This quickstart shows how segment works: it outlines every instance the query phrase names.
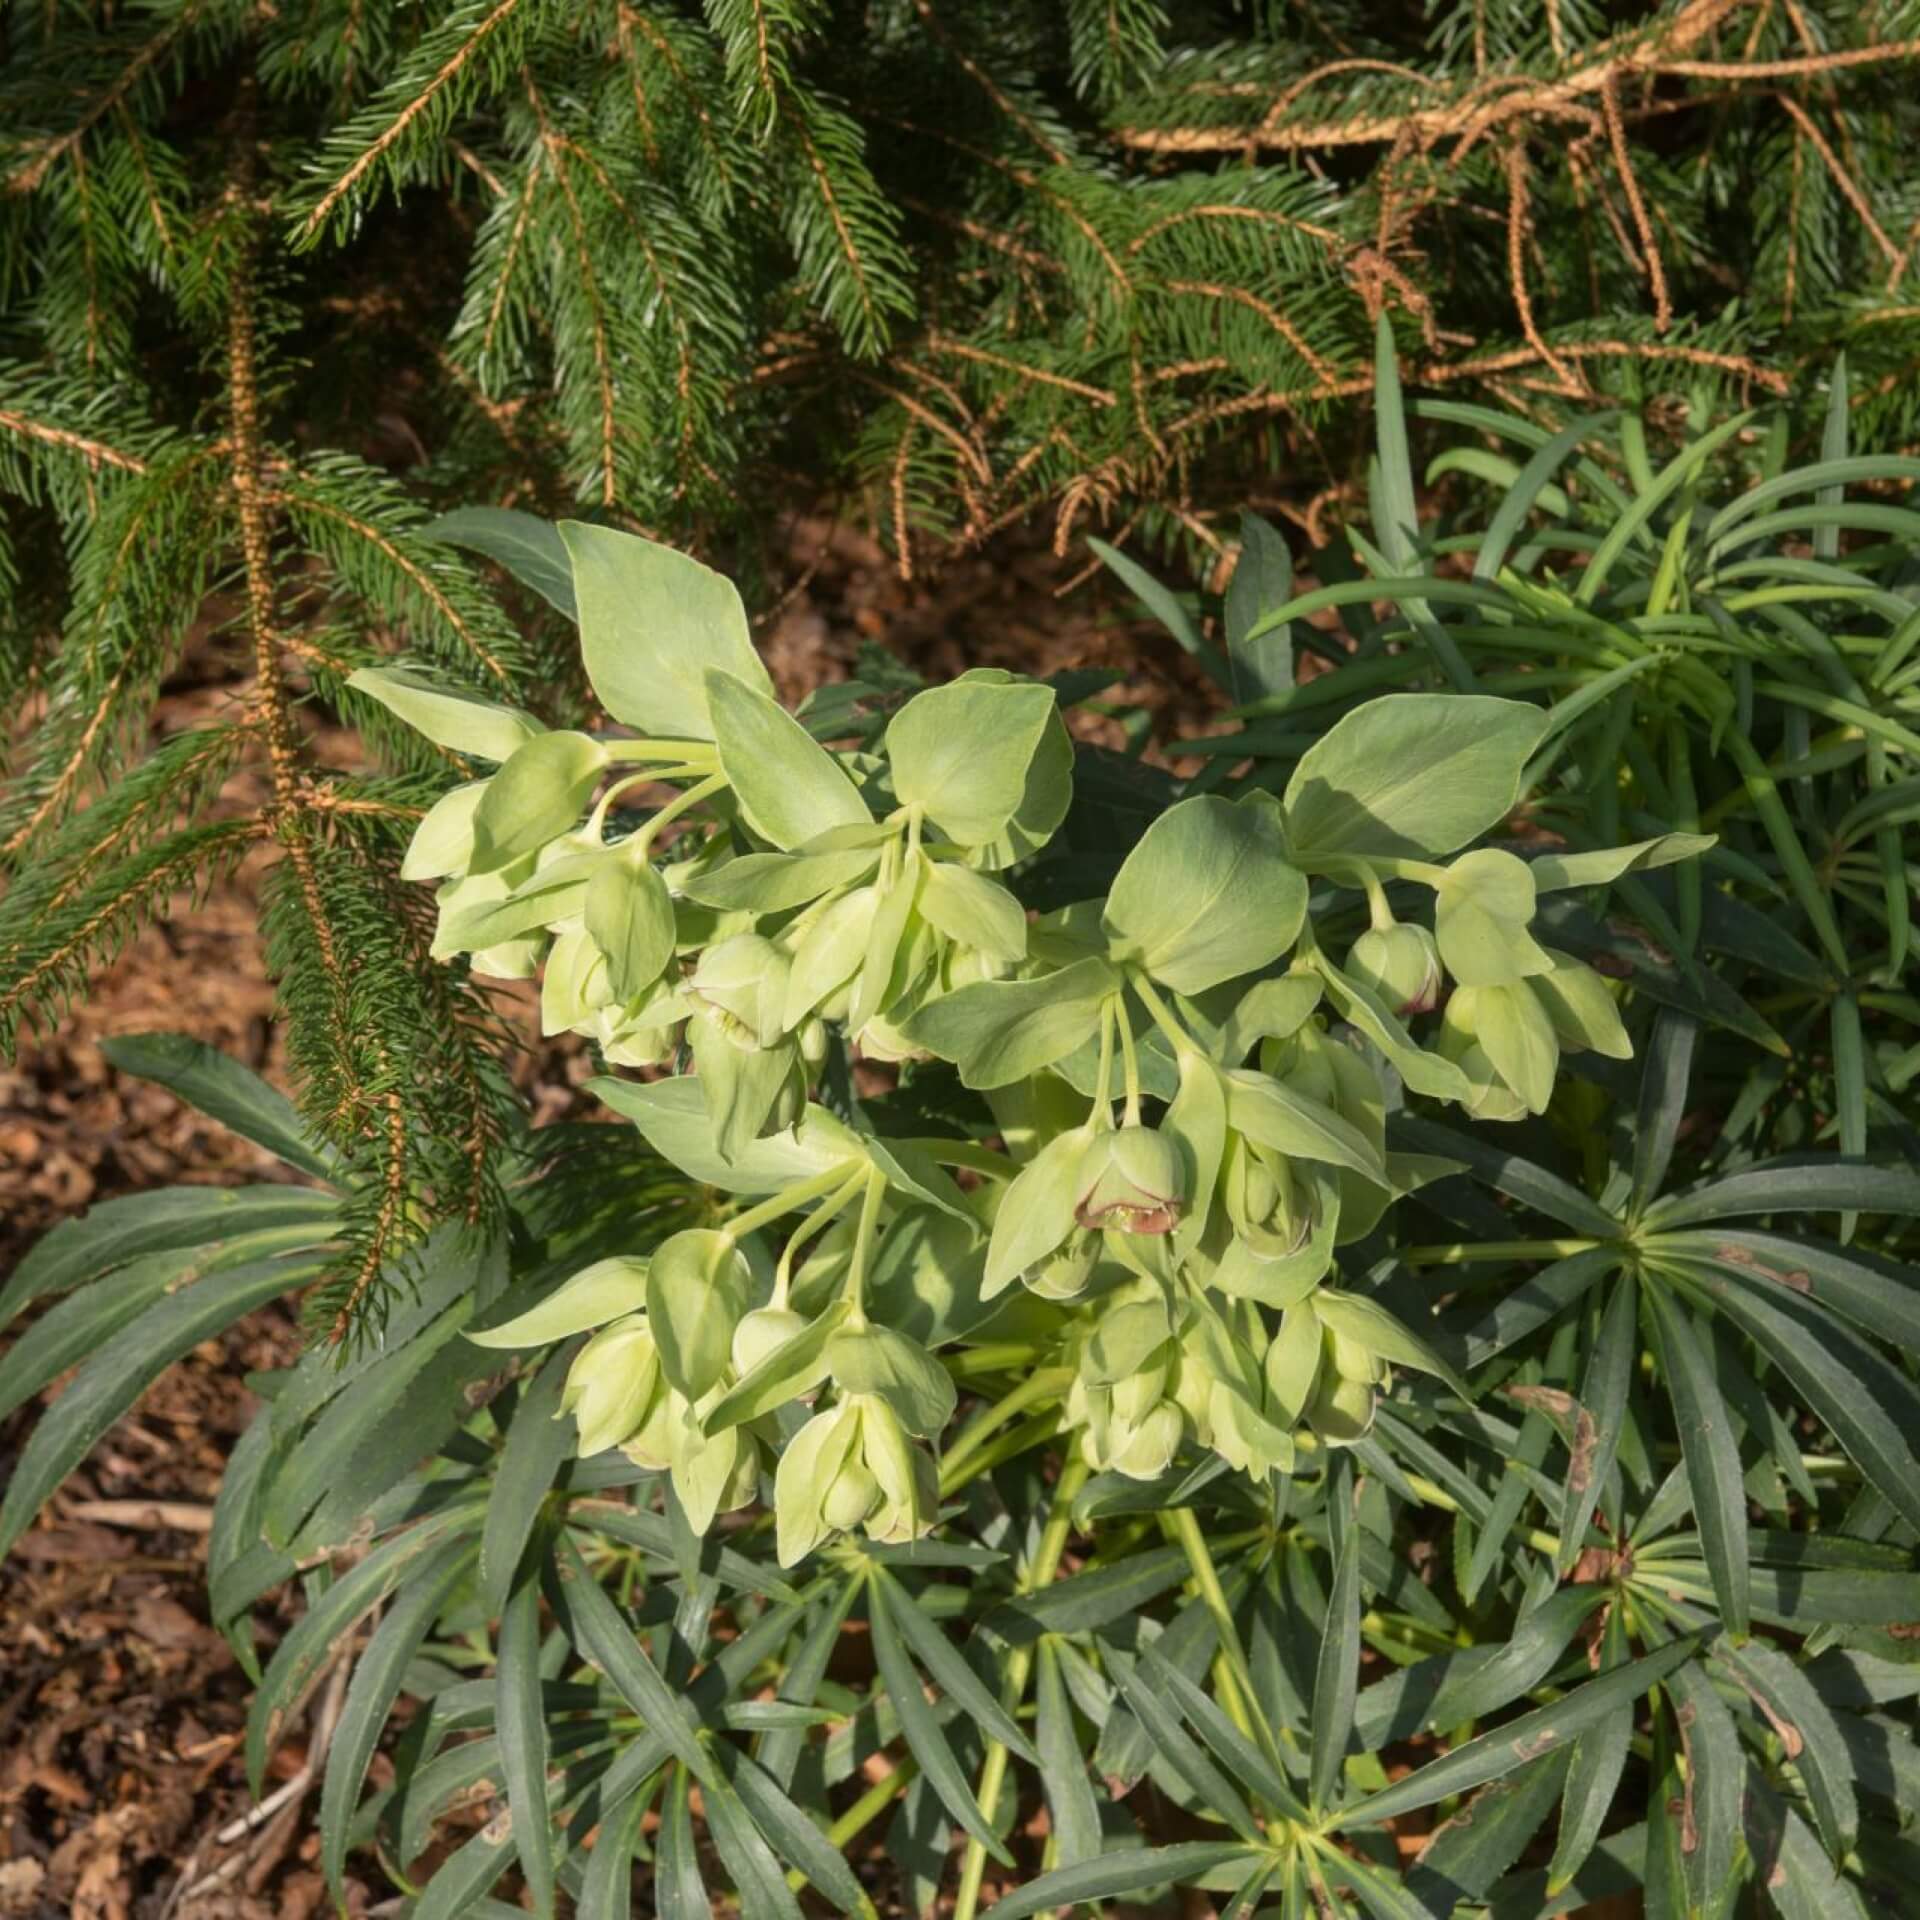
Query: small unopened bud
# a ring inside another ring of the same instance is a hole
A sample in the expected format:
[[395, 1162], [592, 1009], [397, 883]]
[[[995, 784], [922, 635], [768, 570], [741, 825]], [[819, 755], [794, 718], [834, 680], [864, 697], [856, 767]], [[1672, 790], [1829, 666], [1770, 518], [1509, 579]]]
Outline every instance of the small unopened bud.
[[1434, 935], [1416, 925], [1397, 923], [1385, 929], [1373, 929], [1359, 936], [1349, 953], [1345, 969], [1351, 977], [1381, 998], [1398, 1015], [1431, 1011], [1438, 1003], [1443, 974]]
[[1309, 1209], [1300, 1203], [1290, 1165], [1282, 1155], [1235, 1135], [1230, 1138], [1222, 1169], [1222, 1191], [1229, 1218], [1239, 1235], [1266, 1257], [1291, 1252], [1304, 1242], [1312, 1226]]
[[1470, 1084], [1470, 1094], [1461, 1104], [1470, 1117], [1492, 1121], [1514, 1121], [1527, 1114], [1526, 1103], [1505, 1082], [1478, 1038], [1477, 1012], [1482, 988], [1457, 988], [1449, 1000], [1443, 1016], [1436, 1051], [1459, 1068]]
[[828, 1526], [837, 1531], [849, 1531], [861, 1524], [881, 1501], [881, 1491], [878, 1481], [860, 1458], [850, 1455], [837, 1472], [822, 1503], [822, 1517]]
[[1073, 1298], [1082, 1292], [1091, 1278], [1097, 1261], [1099, 1246], [1096, 1236], [1076, 1231], [1065, 1244], [1022, 1272], [1021, 1279], [1027, 1290], [1042, 1298], [1058, 1300]]
[[743, 1316], [735, 1329], [731, 1345], [731, 1357], [734, 1368], [741, 1375], [747, 1374], [771, 1354], [805, 1331], [809, 1323], [804, 1316], [790, 1309], [769, 1306], [752, 1311]]
[[875, 1014], [861, 1027], [856, 1038], [863, 1059], [880, 1063], [895, 1064], [926, 1059], [930, 1056], [906, 1037], [899, 1027]]
[[1185, 1168], [1177, 1145], [1163, 1133], [1136, 1125], [1098, 1133], [1088, 1144], [1077, 1165], [1075, 1218], [1081, 1227], [1094, 1230], [1111, 1228], [1142, 1235], [1163, 1235], [1172, 1231], [1185, 1211]]
[[1324, 1443], [1331, 1446], [1353, 1445], [1365, 1438], [1372, 1426], [1377, 1404], [1377, 1395], [1372, 1384], [1349, 1379], [1336, 1373], [1322, 1377], [1306, 1415], [1309, 1423]]
[[1112, 1468], [1130, 1478], [1145, 1480], [1155, 1479], [1170, 1467], [1177, 1452], [1184, 1432], [1184, 1421], [1179, 1407], [1170, 1400], [1162, 1400], [1126, 1437], [1113, 1456]]

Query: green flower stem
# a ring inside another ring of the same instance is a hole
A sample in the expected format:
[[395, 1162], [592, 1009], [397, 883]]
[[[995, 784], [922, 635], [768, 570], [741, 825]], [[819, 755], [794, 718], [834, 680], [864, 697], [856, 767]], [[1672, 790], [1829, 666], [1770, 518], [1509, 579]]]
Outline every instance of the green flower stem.
[[852, 1305], [847, 1325], [855, 1332], [864, 1329], [867, 1324], [864, 1302], [865, 1279], [877, 1230], [879, 1211], [885, 1192], [885, 1178], [877, 1169], [869, 1168], [867, 1175], [846, 1288], [846, 1297]]
[[[837, 1187], [852, 1184], [846, 1164], [841, 1163], [805, 1181], [780, 1191], [765, 1201], [734, 1216], [727, 1222], [724, 1230], [736, 1240], [830, 1192]], [[851, 1180], [857, 1180], [862, 1176], [856, 1171]]]
[[724, 775], [716, 773], [687, 789], [653, 815], [633, 838], [643, 850], [650, 850], [660, 830], [711, 796], [725, 789], [729, 784]]
[[1057, 1409], [1049, 1409], [1009, 1431], [969, 1462], [965, 1471], [950, 1489], [943, 1481], [941, 1493], [955, 1492], [962, 1483], [978, 1478], [1004, 1462], [1054, 1438], [1060, 1431], [1060, 1416]]
[[[1408, 1473], [1403, 1476], [1407, 1486], [1426, 1504], [1440, 1507], [1448, 1512], [1461, 1512], [1460, 1504], [1452, 1495], [1424, 1476]], [[1550, 1556], [1558, 1555], [1561, 1544], [1559, 1536], [1537, 1529], [1515, 1527], [1512, 1531], [1537, 1551]]]
[[[905, 1754], [883, 1779], [875, 1783], [834, 1822], [826, 1833], [827, 1844], [836, 1852], [843, 1852], [860, 1833], [901, 1796], [919, 1775], [919, 1765], [910, 1754]], [[787, 1884], [796, 1892], [809, 1885], [808, 1876], [798, 1868], [788, 1871]]]
[[923, 1154], [941, 1165], [965, 1168], [995, 1180], [1010, 1181], [1020, 1172], [1019, 1166], [1007, 1156], [977, 1143], [929, 1137], [916, 1137], [898, 1143]]
[[1042, 1350], [1029, 1342], [1008, 1341], [967, 1349], [942, 1356], [943, 1367], [957, 1383], [987, 1375], [1018, 1371], [1033, 1365]]
[[1123, 1003], [1115, 1006], [1114, 1016], [1120, 1038], [1125, 1092], [1124, 1124], [1131, 1127], [1140, 1124], [1141, 1088], [1137, 1054], [1130, 1022]]
[[1192, 1507], [1183, 1507], [1165, 1516], [1166, 1527], [1173, 1540], [1184, 1549], [1200, 1596], [1214, 1620], [1231, 1685], [1223, 1689], [1223, 1705], [1239, 1731], [1259, 1745], [1274, 1768], [1284, 1773], [1284, 1766], [1264, 1716], [1253, 1711], [1258, 1698], [1238, 1628], [1198, 1518]]
[[670, 779], [690, 777], [703, 782], [713, 777], [712, 763], [702, 764], [676, 764], [647, 769], [615, 780], [600, 796], [589, 819], [588, 830], [596, 839], [602, 834], [614, 802], [624, 793], [636, 787], [656, 784]]
[[1419, 1246], [1402, 1250], [1399, 1255], [1401, 1262], [1409, 1267], [1472, 1264], [1505, 1261], [1558, 1259], [1593, 1249], [1604, 1243], [1586, 1238], [1567, 1238]]
[[941, 1494], [948, 1495], [972, 1476], [972, 1456], [982, 1451], [989, 1438], [1031, 1407], [1064, 1394], [1073, 1379], [1072, 1368], [1040, 1368], [996, 1402], [981, 1410], [960, 1434], [941, 1465]]
[[[1087, 1461], [1076, 1452], [1068, 1457], [1061, 1470], [1047, 1524], [1034, 1557], [1016, 1583], [1016, 1593], [1030, 1595], [1053, 1581], [1071, 1529], [1073, 1502], [1091, 1472]], [[986, 1848], [976, 1839], [969, 1838], [952, 1920], [975, 1920], [986, 1859]], [[1007, 1750], [999, 1742], [989, 1740], [976, 1797], [989, 1824], [993, 1820], [1008, 1761]], [[1016, 1646], [1009, 1655], [1001, 1701], [1010, 1715], [1017, 1715], [1023, 1703], [1034, 1660], [1032, 1643]]]
[[1101, 1002], [1098, 1062], [1095, 1084], [1094, 1112], [1103, 1126], [1110, 1122], [1111, 1100], [1111, 1074], [1113, 1050], [1113, 1031], [1120, 997], [1114, 994]]
[[611, 762], [620, 764], [687, 763], [711, 768], [717, 764], [717, 750], [712, 742], [692, 739], [644, 739], [610, 738], [599, 741]]
[[1194, 1043], [1143, 973], [1136, 970], [1129, 974], [1129, 983], [1158, 1028], [1174, 1048], [1176, 1056], [1192, 1048]]
[[777, 1308], [787, 1307], [793, 1264], [799, 1252], [834, 1220], [864, 1187], [864, 1177], [856, 1171], [817, 1208], [802, 1221], [787, 1238], [776, 1267], [773, 1295], [769, 1304]]
[[1356, 863], [1357, 872], [1368, 901], [1371, 927], [1376, 932], [1390, 931], [1396, 924], [1382, 881], [1372, 866], [1362, 863]]
[[1440, 886], [1447, 879], [1447, 870], [1443, 867], [1411, 858], [1381, 857], [1371, 862], [1376, 877], [1405, 879], [1433, 888]]

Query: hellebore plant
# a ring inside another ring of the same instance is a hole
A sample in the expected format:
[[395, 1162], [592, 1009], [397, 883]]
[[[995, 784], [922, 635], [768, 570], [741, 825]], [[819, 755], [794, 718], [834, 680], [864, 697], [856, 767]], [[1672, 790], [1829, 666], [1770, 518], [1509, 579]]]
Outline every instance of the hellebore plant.
[[[1028, 1915], [1211, 1896], [1224, 1919], [1537, 1920], [1615, 1897], [1688, 1920], [1904, 1913], [1914, 1883], [1920, 1480], [1911, 917], [1920, 517], [1881, 498], [1920, 465], [1851, 453], [1842, 379], [1816, 466], [1713, 427], [1656, 472], [1637, 420], [1547, 427], [1447, 400], [1421, 407], [1515, 451], [1455, 462], [1504, 490], [1488, 518], [1421, 527], [1390, 339], [1380, 355], [1372, 533], [1296, 597], [1284, 542], [1255, 518], [1215, 626], [1127, 562], [1134, 590], [1253, 724], [1187, 744], [1204, 769], [1186, 780], [1069, 740], [1059, 712], [1089, 688], [979, 673], [928, 691], [881, 662], [783, 712], [724, 580], [642, 540], [494, 515], [499, 557], [581, 621], [589, 671], [617, 733], [556, 732], [400, 669], [361, 681], [470, 777], [419, 827], [409, 871], [440, 886], [440, 946], [453, 964], [539, 980], [545, 1023], [592, 1039], [620, 1125], [521, 1126], [501, 1145], [501, 1213], [433, 1225], [395, 1285], [382, 1338], [264, 1375], [206, 1544], [210, 1615], [256, 1682], [246, 1753], [255, 1789], [336, 1659], [354, 1668], [320, 1789], [318, 1863], [343, 1906], [355, 1858], [428, 1920], [507, 1912], [799, 1920], [803, 1910]], [[71, 1375], [32, 1428], [0, 1504], [2, 1551], [170, 1359], [327, 1272], [367, 1207], [364, 1174], [245, 1069], [185, 1040], [147, 1038], [108, 1049], [279, 1156], [302, 1183], [130, 1195], [49, 1233], [0, 1290], [0, 1414]], [[254, 1606], [298, 1576], [307, 1606], [269, 1652], [255, 1645]], [[1329, 670], [1295, 678], [1295, 639]]]
[[[603, 707], [633, 734], [564, 732], [394, 669], [363, 669], [353, 683], [452, 753], [496, 770], [449, 793], [420, 824], [405, 871], [439, 883], [438, 951], [505, 978], [540, 975], [544, 1027], [590, 1035], [610, 1065], [692, 1072], [592, 1084], [669, 1162], [738, 1202], [730, 1218], [588, 1268], [539, 1305], [473, 1338], [520, 1349], [588, 1333], [564, 1380], [581, 1450], [666, 1470], [697, 1534], [771, 1482], [783, 1566], [841, 1534], [910, 1542], [940, 1519], [939, 1452], [967, 1366], [956, 1345], [1027, 1344], [1088, 1469], [1148, 1482], [1208, 1453], [1256, 1479], [1293, 1470], [1300, 1452], [1363, 1440], [1395, 1366], [1462, 1384], [1422, 1334], [1341, 1278], [1337, 1250], [1368, 1235], [1397, 1197], [1458, 1167], [1387, 1147], [1386, 1118], [1406, 1089], [1496, 1120], [1545, 1111], [1564, 1049], [1631, 1052], [1607, 981], [1532, 933], [1538, 897], [1683, 859], [1711, 843], [1693, 834], [1534, 860], [1472, 842], [1507, 818], [1553, 723], [1538, 707], [1480, 695], [1388, 695], [1347, 714], [1302, 756], [1284, 793], [1190, 794], [1151, 820], [1100, 897], [1030, 912], [1018, 890], [1070, 810], [1073, 754], [1054, 687], [982, 670], [906, 698], [876, 736], [779, 705], [731, 585], [694, 561], [628, 533], [566, 525], [586, 666]], [[951, 1063], [969, 1127], [913, 1134], [853, 1092], [852, 1062], [893, 1064], [909, 1085]], [[1316, 932], [1364, 903], [1371, 924], [1338, 959]], [[1387, 886], [1430, 894], [1432, 927], [1394, 917]]]

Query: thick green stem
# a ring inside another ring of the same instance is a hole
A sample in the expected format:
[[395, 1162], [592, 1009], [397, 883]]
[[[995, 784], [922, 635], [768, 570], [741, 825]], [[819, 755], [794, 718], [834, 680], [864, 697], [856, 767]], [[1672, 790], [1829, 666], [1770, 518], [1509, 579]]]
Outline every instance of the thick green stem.
[[1102, 1000], [1094, 1113], [1101, 1126], [1111, 1125], [1111, 1075], [1113, 1051], [1113, 1031], [1116, 1018], [1121, 1017], [1119, 995]]
[[1176, 1058], [1193, 1047], [1194, 1043], [1142, 972], [1134, 971], [1129, 976], [1130, 984], [1155, 1024], [1173, 1047]]
[[775, 1194], [765, 1201], [734, 1216], [727, 1222], [724, 1231], [737, 1240], [849, 1182], [849, 1170], [843, 1163]]
[[1034, 1405], [1063, 1395], [1074, 1377], [1071, 1369], [1062, 1368], [1040, 1368], [999, 1400], [982, 1410], [964, 1429], [942, 1463], [941, 1490], [944, 1497], [971, 1477], [972, 1456], [980, 1452], [989, 1438]]
[[712, 742], [689, 739], [643, 739], [607, 738], [600, 741], [610, 762], [621, 764], [690, 763], [712, 767], [716, 762], [716, 750]]
[[858, 1221], [846, 1291], [851, 1307], [848, 1325], [854, 1331], [863, 1330], [867, 1323], [864, 1302], [865, 1280], [877, 1231], [879, 1213], [886, 1189], [885, 1177], [876, 1169], [869, 1169]]
[[[1072, 1504], [1090, 1471], [1087, 1462], [1076, 1453], [1065, 1462], [1055, 1489], [1052, 1508], [1035, 1557], [1016, 1584], [1018, 1593], [1033, 1593], [1052, 1582], [1072, 1528]], [[969, 1839], [952, 1920], [975, 1920], [987, 1853], [978, 1839]], [[1008, 1752], [999, 1742], [989, 1740], [976, 1797], [987, 1820], [992, 1822], [1007, 1766]], [[1034, 1659], [1032, 1643], [1016, 1646], [1009, 1656], [1001, 1701], [1010, 1715], [1017, 1715], [1024, 1698]]]
[[[1426, 1504], [1436, 1506], [1450, 1512], [1460, 1512], [1460, 1504], [1453, 1496], [1424, 1476], [1410, 1473], [1404, 1476], [1407, 1486]], [[1561, 1544], [1560, 1537], [1537, 1529], [1516, 1527], [1510, 1530], [1535, 1549], [1550, 1556], [1557, 1556]]]
[[1225, 1689], [1224, 1707], [1241, 1732], [1258, 1743], [1277, 1770], [1283, 1765], [1264, 1715], [1259, 1713], [1251, 1672], [1235, 1620], [1196, 1513], [1190, 1508], [1180, 1508], [1165, 1517], [1168, 1531], [1187, 1556], [1198, 1593], [1214, 1621], [1231, 1686]]
[[1030, 1342], [1007, 1341], [943, 1353], [941, 1357], [944, 1368], [957, 1383], [986, 1375], [1015, 1371], [1031, 1366], [1039, 1357], [1041, 1350]]
[[1115, 1017], [1121, 1045], [1125, 1094], [1124, 1125], [1133, 1126], [1139, 1125], [1142, 1093], [1136, 1048], [1130, 1022], [1123, 1004], [1116, 1008]]
[[1593, 1249], [1604, 1243], [1594, 1239], [1566, 1238], [1418, 1246], [1402, 1250], [1399, 1255], [1401, 1262], [1410, 1267], [1475, 1264], [1502, 1261], [1558, 1259]]
[[999, 1181], [1010, 1181], [1019, 1173], [1020, 1167], [1008, 1157], [978, 1143], [929, 1137], [915, 1137], [898, 1143], [920, 1152], [941, 1165], [961, 1167]]
[[1060, 1417], [1058, 1408], [1050, 1408], [1017, 1426], [989, 1444], [967, 1463], [966, 1469], [950, 1489], [943, 1485], [943, 1495], [958, 1490], [958, 1486], [988, 1473], [1003, 1462], [1055, 1437], [1059, 1429]]
[[1376, 932], [1390, 931], [1396, 923], [1381, 880], [1372, 867], [1364, 863], [1355, 863], [1368, 901], [1371, 927]]
[[793, 1265], [800, 1251], [828, 1226], [864, 1188], [864, 1176], [857, 1172], [834, 1191], [788, 1236], [777, 1264], [771, 1306], [783, 1309], [787, 1306]]
[[649, 851], [662, 829], [703, 801], [724, 790], [729, 784], [723, 775], [715, 774], [690, 787], [654, 814], [634, 838]]

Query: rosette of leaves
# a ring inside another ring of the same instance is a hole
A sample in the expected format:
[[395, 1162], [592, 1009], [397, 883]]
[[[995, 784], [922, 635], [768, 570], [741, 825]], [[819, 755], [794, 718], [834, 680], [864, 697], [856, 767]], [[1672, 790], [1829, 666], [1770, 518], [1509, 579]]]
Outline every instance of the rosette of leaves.
[[[1643, 1885], [1672, 1912], [1735, 1913], [1751, 1883], [1781, 1912], [1863, 1911], [1909, 1859], [1898, 1771], [1914, 1762], [1904, 1639], [1920, 1590], [1914, 1571], [1919, 1404], [1906, 1364], [1916, 1332], [1910, 1247], [1920, 1188], [1910, 1165], [1832, 1154], [1748, 1161], [1728, 1125], [1713, 1130], [1694, 1069], [1710, 1028], [1668, 1009], [1654, 1021], [1638, 1087], [1596, 1141], [1581, 1134], [1575, 1097], [1517, 1151], [1403, 1114], [1390, 1131], [1406, 1147], [1454, 1153], [1466, 1171], [1417, 1195], [1408, 1231], [1438, 1223], [1447, 1237], [1394, 1250], [1371, 1279], [1482, 1387], [1480, 1407], [1398, 1404], [1358, 1458], [1414, 1500], [1455, 1513], [1450, 1576], [1469, 1607], [1518, 1576], [1542, 1617], [1587, 1596], [1586, 1667], [1599, 1673], [1719, 1628], [1661, 1687], [1647, 1740], [1622, 1717], [1582, 1738], [1528, 1817], [1537, 1825], [1558, 1799], [1560, 1823], [1541, 1898], [1558, 1898], [1605, 1854], [1600, 1837], [1630, 1769], [1646, 1767], [1648, 1819], [1633, 1848]], [[1857, 1219], [1857, 1244], [1843, 1244], [1832, 1228]]]

